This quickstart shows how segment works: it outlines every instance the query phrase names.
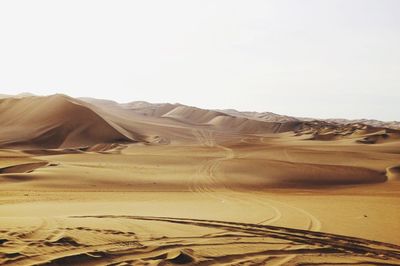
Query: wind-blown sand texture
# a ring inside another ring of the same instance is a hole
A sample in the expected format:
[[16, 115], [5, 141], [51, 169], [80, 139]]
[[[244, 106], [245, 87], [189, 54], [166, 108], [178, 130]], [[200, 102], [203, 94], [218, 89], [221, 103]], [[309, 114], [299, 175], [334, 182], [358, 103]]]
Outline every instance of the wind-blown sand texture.
[[357, 123], [346, 125], [320, 121], [304, 121], [275, 117], [268, 122], [262, 117], [254, 118], [248, 113], [207, 110], [176, 104], [151, 104], [144, 102], [121, 104], [110, 101], [91, 99], [75, 99], [62, 95], [39, 97], [29, 95], [17, 98], [5, 97], [0, 102], [0, 265], [311, 265], [400, 265], [400, 131]]

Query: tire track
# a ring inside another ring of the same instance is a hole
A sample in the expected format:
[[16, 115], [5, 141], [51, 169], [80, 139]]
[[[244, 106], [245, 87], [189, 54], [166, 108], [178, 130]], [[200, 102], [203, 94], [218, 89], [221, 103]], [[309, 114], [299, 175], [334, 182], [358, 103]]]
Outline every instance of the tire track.
[[[207, 131], [207, 133], [203, 130], [192, 129], [194, 134], [200, 144], [211, 147], [216, 146], [226, 152], [224, 157], [209, 160], [199, 168], [195, 180], [192, 179], [191, 191], [196, 192], [196, 191], [205, 192], [213, 192], [212, 185], [218, 183], [215, 177], [215, 172], [222, 162], [228, 160], [236, 158], [233, 150], [227, 147], [221, 145], [215, 144], [211, 131]], [[303, 215], [309, 221], [306, 229], [309, 230], [320, 231], [322, 226], [320, 221], [315, 216], [304, 210], [275, 200], [267, 199], [269, 204], [264, 201], [262, 202], [252, 198], [252, 203], [259, 204], [266, 208], [273, 209], [273, 216], [258, 222], [258, 224], [270, 224], [278, 222], [282, 217], [282, 213], [277, 206], [282, 206], [286, 209], [290, 209]], [[239, 203], [241, 198], [247, 198], [240, 192], [235, 192], [231, 189], [228, 197], [225, 193], [219, 192], [216, 197], [213, 193], [207, 193], [208, 197], [219, 198], [224, 198], [221, 200], [226, 200], [228, 199]], [[272, 265], [277, 266], [284, 265], [296, 257], [296, 255], [290, 255]], [[240, 139], [243, 143], [253, 143], [253, 138], [248, 142], [249, 137]], [[198, 180], [204, 178], [205, 176], [208, 180], [201, 184], [195, 182]], [[286, 149], [282, 151], [290, 162], [290, 157]], [[262, 144], [264, 139], [260, 137], [258, 140]], [[223, 184], [223, 190], [228, 190], [227, 186]], [[246, 200], [245, 204], [249, 204], [250, 202]], [[212, 184], [208, 186], [205, 184]], [[286, 247], [290, 248], [291, 246]]]
[[[247, 205], [253, 203], [261, 205], [265, 208], [272, 209], [274, 214], [272, 218], [268, 218], [258, 222], [262, 224], [269, 223], [267, 224], [278, 222], [282, 217], [282, 212], [280, 211], [278, 206], [282, 206], [286, 209], [288, 208], [305, 216], [309, 222], [306, 229], [318, 231], [322, 228], [321, 223], [315, 216], [304, 210], [282, 202], [263, 197], [263, 201], [251, 197], [251, 200], [245, 193], [233, 190], [223, 183], [222, 188], [225, 192], [212, 193], [208, 193], [205, 195], [216, 199], [229, 200], [243, 203]], [[213, 146], [220, 148], [225, 151], [225, 156], [220, 158], [212, 159], [205, 162], [198, 170], [194, 178], [193, 176], [190, 188], [192, 192], [216, 192], [212, 185], [218, 183], [215, 173], [218, 168], [223, 161], [231, 160], [235, 158], [235, 154], [232, 149], [215, 143], [211, 131], [206, 131], [209, 133], [205, 133], [205, 130], [199, 130], [193, 129], [194, 135], [198, 137], [198, 142], [203, 145], [210, 145], [211, 142]], [[207, 177], [207, 181], [199, 184], [199, 180], [203, 180]], [[215, 189], [222, 185], [214, 185]], [[240, 199], [246, 198], [245, 202]], [[208, 139], [212, 137], [212, 140]]]
[[392, 244], [371, 240], [328, 233], [318, 232], [307, 230], [258, 224], [234, 222], [213, 220], [184, 218], [164, 217], [142, 216], [116, 215], [95, 215], [91, 216], [70, 216], [70, 218], [77, 218], [122, 219], [128, 219], [163, 222], [180, 224], [203, 227], [226, 229], [231, 231], [251, 234], [277, 239], [286, 240], [297, 243], [302, 246], [306, 244], [310, 246], [317, 246], [321, 247], [325, 246], [334, 248], [344, 253], [352, 253], [370, 257], [387, 258], [400, 260], [400, 246]]
[[[200, 194], [210, 199], [210, 197], [222, 202], [230, 201], [237, 202], [241, 205], [247, 205], [245, 206], [256, 204], [272, 210], [273, 215], [259, 222], [260, 223], [272, 223], [277, 221], [283, 216], [279, 209], [272, 205], [262, 201], [247, 197], [244, 193], [237, 192], [229, 188], [226, 184], [219, 182], [215, 174], [222, 162], [229, 160], [234, 159], [235, 155], [234, 151], [230, 148], [217, 144], [214, 139], [212, 131], [200, 130], [192, 129], [193, 133], [198, 140], [198, 142], [204, 146], [213, 147], [217, 147], [225, 152], [223, 157], [210, 159], [203, 163], [192, 178], [191, 180], [190, 189], [193, 192], [203, 192]], [[218, 193], [214, 193], [216, 189], [218, 189]]]
[[[111, 260], [116, 265], [125, 261], [148, 261], [167, 260], [170, 254], [181, 254], [182, 250], [190, 249], [194, 251], [205, 247], [226, 249], [231, 246], [239, 247], [245, 245], [256, 249], [252, 251], [248, 249], [239, 254], [226, 252], [222, 255], [211, 256], [207, 255], [197, 255], [197, 261], [192, 265], [205, 265], [226, 264], [249, 261], [255, 258], [268, 261], [268, 265], [277, 265], [288, 262], [296, 256], [303, 255], [319, 257], [324, 255], [356, 257], [372, 264], [376, 262], [388, 263], [385, 265], [398, 265], [394, 262], [400, 262], [400, 246], [371, 240], [306, 230], [248, 223], [244, 223], [214, 220], [167, 217], [119, 215], [85, 215], [83, 216], [69, 216], [70, 219], [101, 219], [103, 223], [109, 221], [113, 224], [115, 219], [137, 220], [153, 222], [161, 222], [225, 230], [232, 233], [223, 236], [193, 237], [168, 237], [144, 239], [139, 239], [134, 235], [132, 240], [112, 242], [105, 244], [86, 246], [78, 246], [52, 252], [43, 252], [39, 255], [19, 258], [4, 262], [3, 265], [109, 265]], [[96, 234], [106, 232], [114, 230], [99, 230]], [[291, 243], [290, 248], [280, 248], [286, 244]], [[278, 240], [285, 242], [276, 242]]]

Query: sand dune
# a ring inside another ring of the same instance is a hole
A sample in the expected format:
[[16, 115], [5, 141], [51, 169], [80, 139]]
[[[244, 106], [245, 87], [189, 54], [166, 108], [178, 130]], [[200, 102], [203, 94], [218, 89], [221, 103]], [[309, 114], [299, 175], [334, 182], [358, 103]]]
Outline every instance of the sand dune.
[[[121, 114], [125, 113], [125, 119], [129, 115], [130, 123], [137, 122], [141, 119], [143, 123], [152, 121], [157, 124], [166, 126], [173, 125], [177, 125], [190, 128], [198, 126], [206, 127], [210, 130], [214, 130], [230, 134], [231, 133], [251, 134], [258, 133], [275, 133], [291, 131], [295, 130], [298, 125], [297, 120], [284, 120], [277, 122], [268, 121], [247, 115], [239, 115], [239, 111], [233, 114], [229, 114], [228, 112], [209, 110], [178, 104], [152, 104], [144, 102], [135, 102], [124, 104], [118, 104], [111, 102], [105, 102], [100, 100], [86, 98], [84, 100], [95, 105], [100, 108], [114, 114]], [[163, 131], [161, 128], [159, 131]]]
[[259, 120], [267, 122], [291, 122], [300, 121], [302, 120], [294, 117], [276, 114], [271, 112], [259, 112], [239, 111], [232, 109], [225, 109], [220, 111], [223, 112], [233, 116], [242, 117]]
[[[246, 187], [251, 187], [254, 189], [259, 189], [277, 187], [284, 187], [282, 188], [293, 187], [307, 188], [314, 187], [325, 187], [330, 188], [333, 186], [375, 183], [386, 182], [386, 177], [385, 172], [377, 171], [359, 167], [316, 164], [293, 163], [274, 161], [258, 160], [252, 160], [252, 169], [249, 169], [248, 165], [241, 160], [232, 160], [221, 165], [221, 170], [230, 169], [225, 171], [225, 177], [229, 179], [229, 185], [233, 187], [237, 187], [242, 189]], [[241, 178], [246, 175], [246, 179]]]
[[145, 102], [119, 103], [88, 98], [76, 99], [62, 95], [39, 97], [27, 95], [23, 97], [7, 97], [0, 100], [0, 252], [0, 265], [276, 265], [400, 265], [400, 214], [398, 210], [400, 203], [400, 135], [398, 130], [366, 125], [362, 123], [345, 124], [322, 121], [307, 121], [266, 113], [208, 110], [177, 104], [153, 104]]
[[8, 98], [0, 101], [0, 122], [2, 126], [0, 133], [1, 138], [0, 142], [0, 146], [5, 147], [34, 148], [51, 148], [87, 146], [99, 143], [108, 142], [117, 142], [136, 141], [133, 137], [125, 131], [118, 127], [107, 121], [85, 105], [78, 101], [63, 95], [55, 95], [47, 97], [29, 97], [20, 99]]
[[276, 133], [280, 133], [285, 132], [292, 131], [296, 129], [300, 123], [296, 122], [264, 122], [250, 119], [246, 118], [230, 117], [224, 116], [218, 116], [211, 120], [209, 123], [219, 130], [231, 132], [236, 132], [244, 134], [249, 134]]
[[165, 117], [172, 118], [178, 120], [183, 121], [187, 123], [202, 124], [208, 123], [208, 122], [216, 117], [220, 116], [224, 116], [224, 114], [219, 112], [192, 107], [184, 106], [178, 106], [172, 110], [162, 116]]

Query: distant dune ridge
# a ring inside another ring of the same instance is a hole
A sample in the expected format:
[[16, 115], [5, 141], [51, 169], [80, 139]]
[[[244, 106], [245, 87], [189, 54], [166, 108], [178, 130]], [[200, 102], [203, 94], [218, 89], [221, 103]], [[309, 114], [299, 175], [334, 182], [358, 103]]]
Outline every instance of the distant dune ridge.
[[213, 131], [219, 134], [256, 134], [294, 132], [298, 136], [305, 136], [311, 140], [335, 140], [343, 138], [354, 138], [358, 143], [371, 144], [384, 142], [399, 138], [399, 131], [395, 130], [397, 123], [391, 123], [391, 128], [386, 128], [384, 122], [372, 121], [373, 126], [368, 125], [368, 120], [353, 123], [347, 120], [311, 121], [303, 121], [297, 118], [270, 113], [244, 112], [233, 110], [209, 110], [178, 104], [154, 104], [140, 101], [122, 104], [113, 101], [88, 98], [75, 99], [68, 96], [59, 94], [41, 97], [26, 93], [15, 96], [2, 95], [0, 101], [0, 147], [8, 147], [28, 149], [37, 148], [59, 148], [86, 147], [102, 143], [115, 143], [136, 142], [151, 143], [190, 142], [193, 138], [191, 131], [195, 128], [201, 128]]

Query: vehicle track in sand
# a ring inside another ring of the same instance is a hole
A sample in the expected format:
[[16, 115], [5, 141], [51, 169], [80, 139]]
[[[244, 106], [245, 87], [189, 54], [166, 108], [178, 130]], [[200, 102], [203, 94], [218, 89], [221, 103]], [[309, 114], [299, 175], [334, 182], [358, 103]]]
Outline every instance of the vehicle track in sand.
[[[220, 198], [224, 201], [228, 200], [237, 202], [242, 206], [256, 204], [261, 205], [266, 212], [270, 214], [272, 209], [273, 215], [266, 218], [261, 221], [256, 222], [256, 224], [270, 224], [279, 222], [283, 215], [281, 210], [290, 210], [290, 212], [296, 212], [304, 216], [308, 223], [304, 229], [308, 230], [317, 231], [321, 230], [321, 222], [313, 215], [303, 209], [281, 202], [267, 198], [263, 196], [259, 199], [252, 197], [245, 193], [232, 190], [228, 188], [230, 186], [220, 185], [216, 176], [216, 171], [222, 162], [236, 158], [233, 149], [220, 145], [215, 143], [212, 132], [207, 130], [195, 130], [194, 128], [193, 133], [199, 143], [205, 146], [212, 147], [217, 147], [225, 151], [225, 156], [223, 157], [208, 160], [200, 167], [194, 180], [192, 179], [191, 191], [207, 193], [208, 196], [215, 198]], [[271, 264], [275, 266], [283, 265], [294, 259], [296, 257], [295, 253], [288, 256]], [[244, 143], [249, 143], [249, 137], [245, 137], [240, 141]], [[286, 149], [284, 153], [289, 161], [290, 157]], [[263, 143], [263, 138], [257, 139], [258, 143]], [[219, 191], [215, 193], [216, 189], [221, 190], [221, 187], [223, 191]], [[254, 141], [250, 139], [250, 144]], [[229, 189], [229, 193], [225, 191]], [[285, 248], [290, 248], [290, 245]], [[203, 180], [199, 182], [195, 181]]]
[[[314, 216], [308, 212], [300, 208], [275, 200], [260, 195], [260, 197], [251, 197], [247, 194], [230, 188], [228, 184], [224, 184], [217, 178], [216, 173], [220, 165], [225, 161], [236, 158], [234, 150], [230, 148], [217, 144], [214, 139], [212, 131], [206, 130], [193, 130], [194, 135], [200, 144], [210, 147], [216, 147], [224, 151], [224, 156], [206, 160], [199, 168], [196, 174], [192, 177], [192, 181], [190, 185], [190, 190], [194, 192], [203, 192], [207, 194], [205, 196], [216, 198], [223, 200], [234, 200], [240, 203], [255, 204], [263, 205], [266, 209], [273, 210], [274, 214], [273, 218], [269, 217], [261, 221], [256, 222], [262, 224], [276, 222], [282, 217], [282, 209], [289, 209], [289, 212], [296, 212], [304, 216], [308, 222], [304, 229], [317, 231], [321, 229], [321, 222]], [[219, 191], [215, 193], [217, 189]]]
[[198, 142], [204, 146], [211, 147], [215, 147], [223, 151], [223, 156], [211, 158], [204, 161], [193, 176], [191, 178], [191, 182], [189, 187], [192, 192], [199, 193], [206, 198], [212, 198], [223, 203], [226, 202], [234, 202], [243, 207], [254, 205], [262, 205], [265, 210], [268, 210], [265, 215], [269, 214], [269, 216], [257, 223], [272, 223], [278, 221], [282, 216], [280, 210], [268, 202], [257, 199], [253, 197], [248, 197], [248, 195], [231, 189], [228, 184], [225, 184], [218, 178], [216, 173], [221, 164], [225, 161], [233, 159], [236, 157], [233, 149], [217, 144], [213, 136], [213, 132], [206, 130], [193, 130], [193, 134], [197, 138]]
[[[64, 227], [76, 220], [83, 224], [85, 219], [98, 220], [102, 224], [112, 224], [116, 221], [136, 221], [146, 223], [151, 227], [155, 223], [174, 224], [188, 228], [194, 231], [198, 228], [230, 232], [222, 235], [203, 235], [179, 237], [169, 236], [155, 237], [151, 235], [140, 236], [132, 231], [121, 231], [110, 229], [94, 229], [82, 227], [66, 227], [64, 230], [82, 234], [86, 231], [94, 237], [113, 235], [119, 235], [124, 237], [124, 241], [110, 241], [106, 243], [89, 245], [78, 242], [57, 241], [53, 246], [43, 246], [43, 251], [39, 255], [10, 257], [1, 263], [4, 265], [116, 265], [181, 264], [185, 261], [189, 261], [191, 265], [237, 265], [245, 262], [249, 265], [285, 265], [295, 258], [300, 259], [292, 265], [306, 265], [310, 258], [316, 263], [334, 265], [338, 257], [347, 265], [400, 265], [400, 246], [371, 240], [328, 233], [274, 226], [249, 223], [202, 219], [167, 217], [122, 215], [78, 215], [65, 217]], [[218, 253], [212, 252], [219, 249]]]

